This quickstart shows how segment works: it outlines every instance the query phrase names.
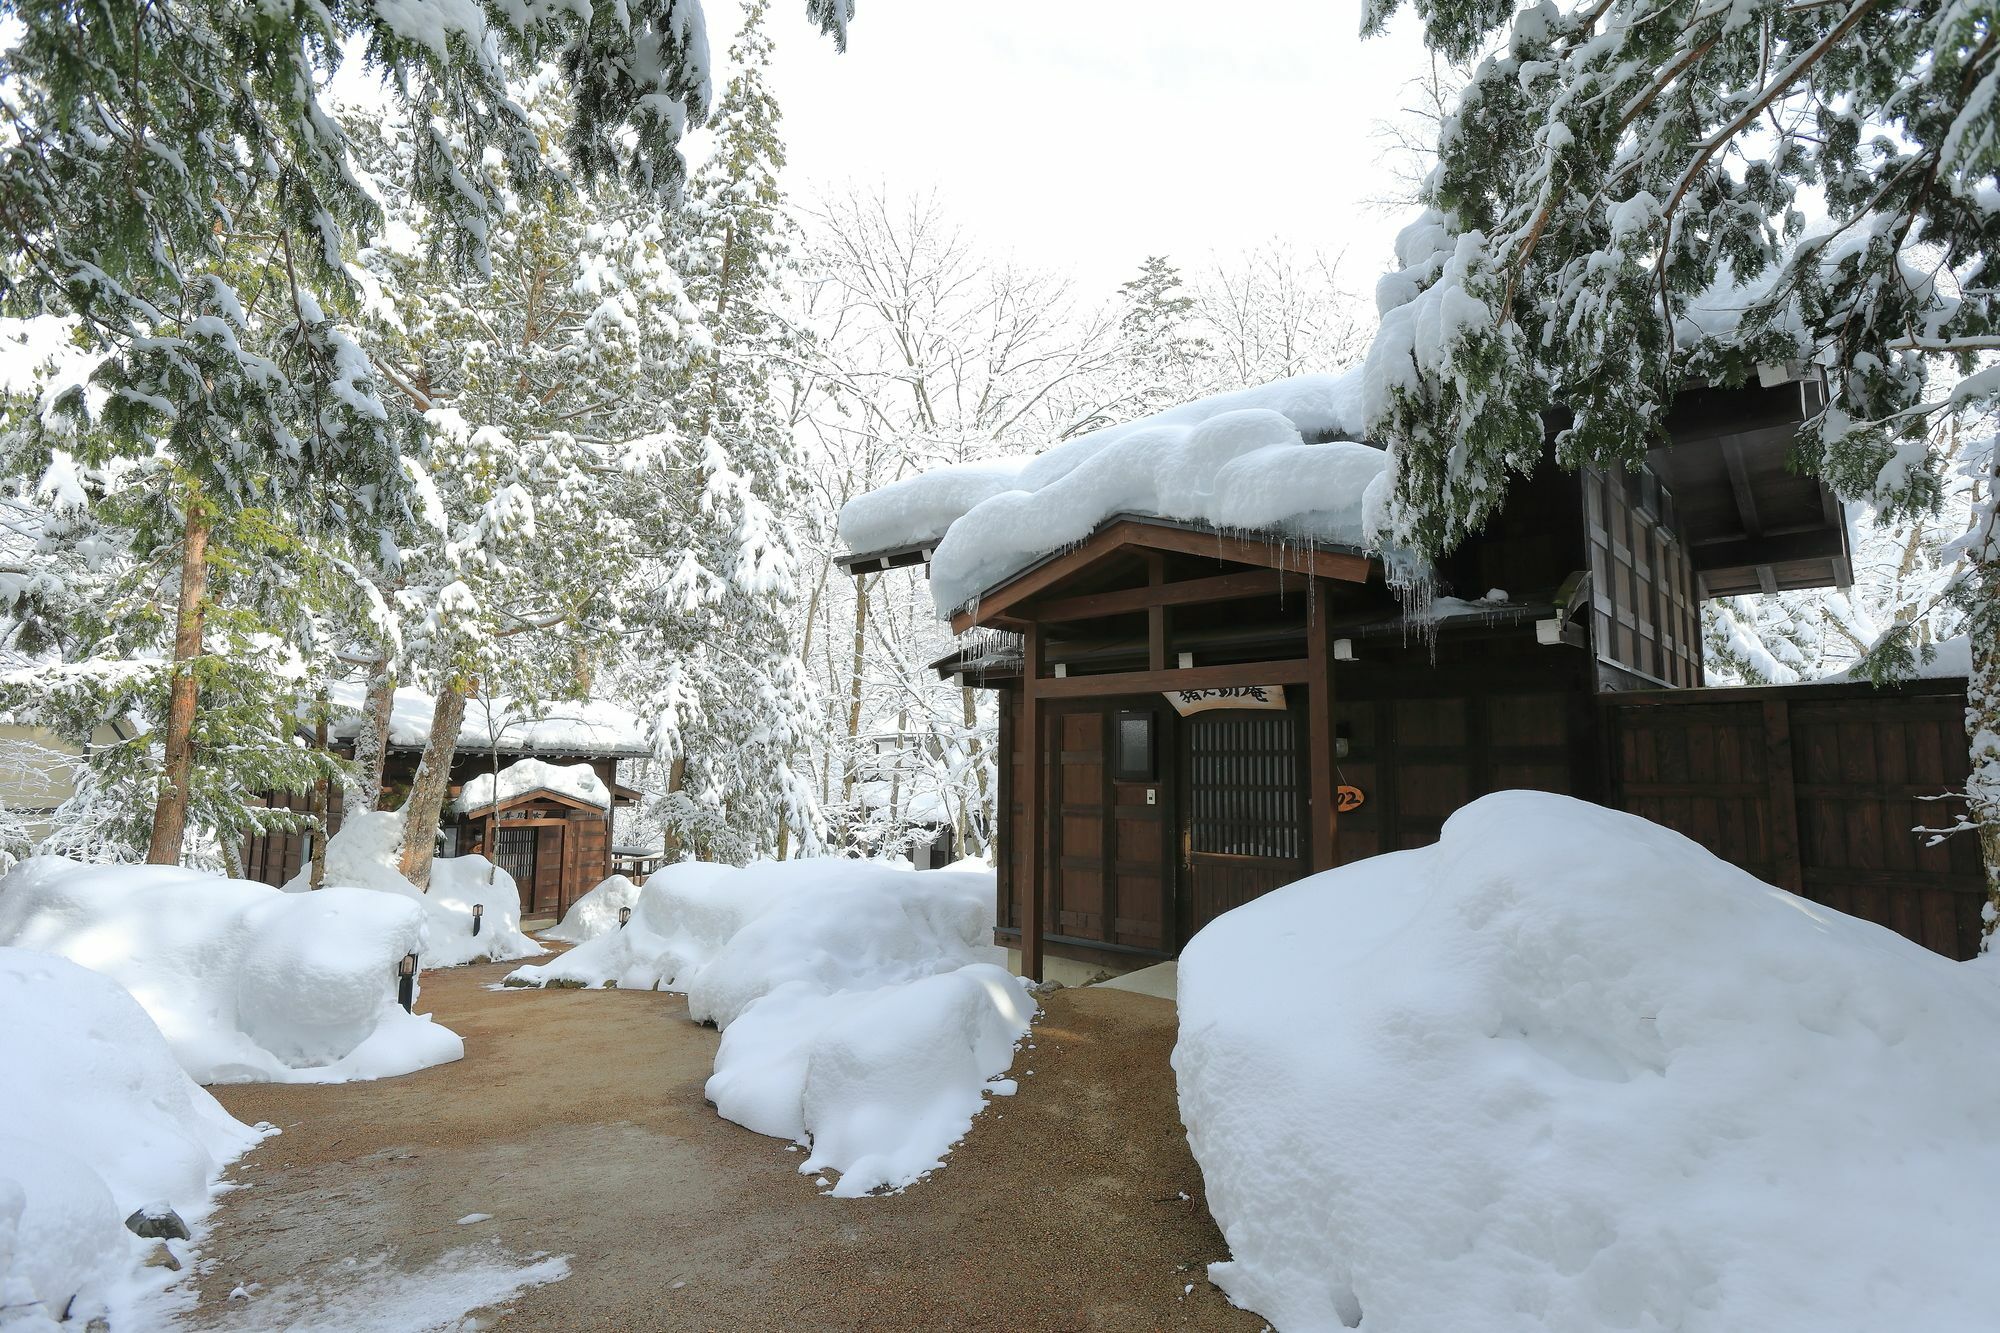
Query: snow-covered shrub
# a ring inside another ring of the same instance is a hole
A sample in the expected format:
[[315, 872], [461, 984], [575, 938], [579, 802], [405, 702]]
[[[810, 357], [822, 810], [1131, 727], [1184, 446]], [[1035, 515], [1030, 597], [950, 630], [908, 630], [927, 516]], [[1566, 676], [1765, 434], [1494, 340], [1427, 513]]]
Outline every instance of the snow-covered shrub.
[[[102, 1314], [116, 1328], [142, 1326], [134, 1304], [144, 1299], [141, 1261], [156, 1242], [139, 1240], [123, 1223], [134, 1211], [163, 1204], [195, 1228], [209, 1210], [212, 1182], [221, 1169], [260, 1138], [258, 1132], [236, 1121], [183, 1071], [152, 1020], [118, 983], [58, 957], [0, 946], [0, 1066], [9, 1081], [0, 1123], [0, 1326], [54, 1329], [67, 1310], [73, 1329]], [[169, 1241], [180, 1260], [188, 1257], [184, 1242]]]
[[998, 1084], [1033, 1013], [1033, 1004], [991, 940], [995, 897], [992, 873], [910, 872], [861, 861], [821, 859], [732, 867], [686, 862], [661, 870], [642, 887], [629, 926], [597, 936], [544, 965], [523, 967], [508, 977], [512, 985], [572, 984], [682, 990], [692, 1017], [725, 1030], [707, 1093], [722, 1115], [755, 1130], [812, 1146], [802, 1170], [839, 1172], [833, 1194], [852, 1196], [909, 1184], [938, 1165]]
[[1451, 816], [1437, 845], [1365, 860], [1288, 886], [1218, 918], [1185, 948], [1179, 970], [1180, 1037], [1175, 1054], [1183, 1119], [1233, 1258], [1210, 1269], [1218, 1286], [1283, 1330], [1715, 1330], [1971, 1329], [1992, 1324], [1989, 1241], [2000, 1219], [2000, 1067], [1975, 1053], [2000, 1049], [2000, 990], [1991, 974], [1935, 955], [1893, 933], [1763, 885], [1678, 835], [1626, 814], [1539, 792], [1486, 797]]
[[618, 913], [620, 909], [634, 907], [639, 897], [640, 887], [624, 875], [614, 874], [577, 899], [556, 926], [540, 933], [542, 939], [579, 944], [618, 929]]
[[[376, 811], [350, 817], [327, 842], [323, 886], [347, 886], [397, 895], [420, 904], [427, 924], [423, 966], [448, 967], [483, 961], [509, 961], [538, 956], [547, 951], [520, 930], [520, 895], [512, 876], [480, 855], [434, 859], [429, 891], [420, 890], [399, 872], [403, 822], [394, 811]], [[284, 887], [295, 894], [309, 889], [309, 873], [305, 869]], [[480, 933], [473, 935], [473, 906], [483, 904]]]
[[423, 953], [424, 915], [417, 903], [344, 886], [304, 895], [174, 867], [83, 865], [63, 858], [36, 857], [21, 864], [0, 881], [0, 944], [57, 954], [121, 983], [153, 1018], [187, 1073], [200, 1082], [331, 1082], [390, 1076], [460, 1058], [463, 1046], [456, 1034], [398, 1007], [395, 968], [406, 953]]

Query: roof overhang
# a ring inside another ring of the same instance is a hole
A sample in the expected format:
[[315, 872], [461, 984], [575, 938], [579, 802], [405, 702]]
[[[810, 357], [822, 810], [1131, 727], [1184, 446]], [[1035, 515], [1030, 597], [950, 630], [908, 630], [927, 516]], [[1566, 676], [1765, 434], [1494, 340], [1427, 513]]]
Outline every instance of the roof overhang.
[[[603, 814], [608, 808], [550, 788], [538, 787], [519, 793], [496, 805], [492, 804], [454, 811], [461, 818], [481, 818], [498, 815], [525, 805], [539, 801], [551, 801], [567, 808]], [[631, 805], [633, 801], [622, 796], [631, 788], [614, 787], [611, 805]]]
[[927, 565], [940, 539], [933, 538], [926, 542], [874, 552], [842, 554], [836, 558], [836, 564], [848, 575], [859, 575], [918, 565]]

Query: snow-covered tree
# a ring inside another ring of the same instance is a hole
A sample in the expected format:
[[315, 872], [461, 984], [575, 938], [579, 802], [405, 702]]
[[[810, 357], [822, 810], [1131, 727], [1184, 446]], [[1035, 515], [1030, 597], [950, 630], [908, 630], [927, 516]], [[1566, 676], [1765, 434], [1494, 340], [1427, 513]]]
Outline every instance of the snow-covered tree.
[[[372, 365], [341, 319], [354, 291], [344, 264], [349, 243], [372, 232], [380, 211], [353, 171], [351, 141], [318, 100], [343, 48], [360, 47], [414, 127], [404, 184], [436, 222], [431, 249], [484, 268], [503, 185], [516, 191], [568, 187], [567, 173], [506, 90], [509, 61], [559, 54], [574, 111], [562, 146], [583, 179], [614, 176], [653, 198], [671, 199], [683, 174], [677, 142], [708, 102], [707, 45], [698, 4], [648, 0], [617, 6], [521, 5], [502, 0], [455, 4], [240, 5], [233, 0], [161, 0], [131, 8], [79, 0], [30, 0], [14, 5], [0, 72], [0, 218], [10, 245], [0, 268], [0, 314], [65, 314], [100, 358], [91, 376], [44, 411], [17, 418], [7, 469], [92, 502], [129, 533], [132, 559], [177, 564], [148, 860], [179, 860], [196, 783], [198, 708], [211, 664], [210, 548], [219, 535], [249, 543], [257, 527], [288, 531], [310, 549], [374, 548], [391, 567], [410, 512], [405, 454], [413, 415], [381, 394]], [[843, 41], [849, 0], [808, 0], [808, 14]], [[98, 672], [100, 713], [124, 674]], [[80, 670], [64, 678], [64, 694], [89, 682]]]
[[[1801, 464], [1891, 520], [1932, 510], [1943, 485], [1933, 421], [2000, 398], [2000, 369], [1970, 374], [1947, 394], [1927, 388], [1926, 357], [1947, 356], [1969, 373], [1976, 354], [2000, 347], [2000, 298], [1990, 261], [2000, 240], [2000, 40], [1989, 8], [1940, 0], [1840, 0], [1827, 4], [1536, 0], [1518, 5], [1441, 0], [1418, 6], [1430, 47], [1448, 60], [1480, 59], [1441, 133], [1437, 164], [1424, 186], [1429, 212], [1398, 239], [1399, 271], [1378, 288], [1383, 327], [1371, 351], [1371, 431], [1389, 444], [1396, 483], [1391, 544], [1428, 557], [1477, 530], [1505, 495], [1508, 473], [1529, 471], [1543, 455], [1543, 412], [1559, 404], [1575, 413], [1555, 444], [1564, 465], [1635, 462], [1655, 439], [1672, 394], [1689, 381], [1741, 382], [1757, 363], [1813, 365], [1826, 375], [1828, 400], [1801, 432]], [[1973, 808], [1990, 868], [2000, 871], [2000, 561], [1984, 510], [1953, 582], [1972, 629]], [[1364, 28], [1380, 32], [1400, 0], [1370, 0]]]
[[1197, 302], [1179, 268], [1163, 255], [1146, 258], [1137, 275], [1119, 286], [1118, 336], [1120, 368], [1130, 380], [1129, 414], [1138, 417], [1198, 396], [1208, 387], [1215, 347], [1196, 324]]
[[771, 54], [763, 0], [752, 0], [729, 52], [730, 77], [717, 102], [709, 151], [692, 176], [685, 205], [672, 222], [672, 253], [700, 332], [695, 351], [672, 385], [675, 434], [686, 443], [679, 465], [648, 471], [628, 494], [645, 557], [631, 579], [635, 592], [624, 690], [653, 718], [659, 792], [652, 816], [671, 847], [718, 861], [820, 847], [819, 814], [811, 784], [794, 769], [815, 720], [810, 688], [792, 632], [799, 566], [790, 527], [805, 494], [780, 371], [794, 339], [785, 314], [795, 237], [778, 185], [784, 161], [779, 108], [766, 80]]

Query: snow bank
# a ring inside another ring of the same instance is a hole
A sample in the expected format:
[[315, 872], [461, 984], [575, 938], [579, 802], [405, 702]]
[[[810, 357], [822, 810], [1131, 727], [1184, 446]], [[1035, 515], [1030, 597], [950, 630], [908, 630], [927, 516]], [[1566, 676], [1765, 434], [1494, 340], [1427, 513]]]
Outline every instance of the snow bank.
[[334, 1082], [391, 1076], [460, 1058], [464, 1048], [455, 1033], [398, 1007], [395, 968], [405, 954], [423, 951], [424, 915], [417, 903], [342, 886], [304, 895], [174, 867], [84, 865], [59, 857], [27, 859], [0, 880], [0, 944], [59, 955], [121, 983], [154, 1020], [186, 1072], [200, 1082]]
[[529, 757], [507, 765], [496, 775], [490, 772], [478, 774], [464, 784], [452, 808], [461, 813], [506, 803], [531, 792], [546, 790], [595, 806], [608, 808], [611, 801], [610, 791], [590, 764], [556, 765]]
[[[345, 886], [390, 894], [416, 903], [426, 923], [422, 964], [427, 967], [449, 967], [484, 961], [509, 961], [538, 956], [547, 951], [520, 930], [520, 891], [509, 874], [480, 855], [434, 859], [429, 892], [420, 890], [399, 872], [403, 819], [394, 811], [373, 811], [349, 818], [327, 843], [323, 886]], [[309, 872], [304, 870], [284, 887], [291, 894], [309, 890]], [[473, 934], [473, 906], [484, 906], [479, 934]]]
[[1369, 514], [1386, 499], [1385, 453], [1356, 441], [1364, 426], [1360, 374], [1306, 375], [1191, 402], [1131, 423], [1079, 436], [1026, 463], [962, 465], [909, 478], [850, 501], [840, 513], [840, 537], [858, 554], [939, 540], [931, 561], [932, 593], [940, 614], [949, 614], [1041, 557], [1082, 541], [1105, 521], [1122, 512], [1199, 523], [1226, 530], [1253, 530], [1331, 545], [1363, 546], [1369, 538]]
[[640, 887], [624, 875], [612, 875], [576, 900], [557, 926], [541, 933], [542, 939], [581, 944], [618, 929], [618, 910], [635, 906], [640, 894]]
[[1433, 847], [1377, 857], [1281, 889], [1217, 919], [1185, 948], [1179, 972], [1181, 1035], [1175, 1053], [1183, 1118], [1233, 1258], [1210, 1271], [1230, 1297], [1286, 1330], [1782, 1330], [1967, 1329], [1992, 1325], [1989, 1241], [2000, 1219], [2000, 1067], [1976, 1054], [2000, 1046], [2000, 989], [1989, 974], [1939, 957], [1891, 933], [1763, 885], [1680, 836], [1625, 814], [1538, 792], [1489, 796], [1454, 814]]
[[[63, 959], [0, 946], [0, 1066], [8, 1080], [4, 1119], [0, 1119], [0, 1325], [54, 1328], [67, 1309], [76, 1329], [100, 1314], [119, 1328], [149, 1323], [133, 1307], [165, 1284], [142, 1280], [142, 1260], [159, 1242], [139, 1239], [123, 1223], [134, 1211], [163, 1204], [195, 1228], [208, 1211], [214, 1177], [262, 1136], [229, 1116], [209, 1093], [192, 1083], [147, 1013], [115, 982]], [[189, 1258], [185, 1241], [168, 1241], [178, 1261]]]
[[995, 895], [993, 873], [895, 871], [878, 863], [827, 859], [730, 867], [686, 862], [658, 871], [640, 891], [629, 926], [591, 938], [548, 964], [517, 969], [508, 982], [669, 989], [686, 992], [690, 1016], [724, 1029], [707, 1095], [723, 1116], [754, 1130], [811, 1146], [803, 1171], [840, 1173], [830, 1192], [845, 1198], [907, 1185], [934, 1168], [970, 1126], [988, 1091], [1012, 1090], [1001, 1078], [1034, 1010], [1022, 984], [1002, 967], [1004, 953], [990, 943]]

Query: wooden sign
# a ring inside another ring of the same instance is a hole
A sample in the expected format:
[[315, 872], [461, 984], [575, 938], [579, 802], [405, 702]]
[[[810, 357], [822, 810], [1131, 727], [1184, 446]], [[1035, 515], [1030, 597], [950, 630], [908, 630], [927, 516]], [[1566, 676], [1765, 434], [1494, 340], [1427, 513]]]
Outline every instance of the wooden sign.
[[1283, 686], [1236, 686], [1164, 691], [1166, 698], [1182, 716], [1218, 709], [1282, 710], [1287, 708]]
[[1365, 802], [1365, 795], [1360, 788], [1347, 784], [1339, 784], [1336, 789], [1336, 813], [1347, 813], [1359, 808]]

